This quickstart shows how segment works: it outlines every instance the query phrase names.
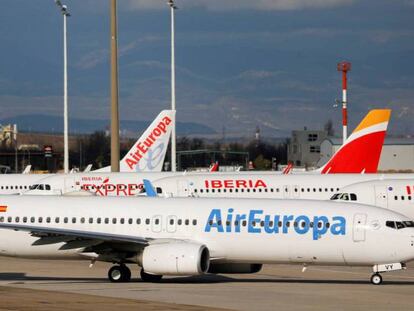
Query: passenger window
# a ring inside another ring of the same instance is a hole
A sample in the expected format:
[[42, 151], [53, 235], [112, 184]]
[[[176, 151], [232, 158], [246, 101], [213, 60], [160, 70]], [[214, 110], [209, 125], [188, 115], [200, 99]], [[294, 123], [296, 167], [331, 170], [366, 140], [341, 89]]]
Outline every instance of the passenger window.
[[75, 224], [76, 222], [76, 217], [73, 217], [72, 219], [72, 223]]
[[405, 200], [405, 196], [401, 196], [401, 200]]
[[133, 223], [133, 219], [131, 218], [129, 218], [128, 221], [129, 224], [132, 224]]
[[50, 223], [51, 222], [51, 218], [49, 217], [47, 217], [46, 220], [47, 223]]
[[398, 200], [398, 196], [394, 196], [394, 200]]
[[105, 224], [109, 224], [109, 218], [105, 218], [104, 221]]
[[59, 223], [60, 221], [59, 217], [55, 217], [55, 223]]
[[112, 224], [116, 224], [117, 223], [117, 219], [115, 218], [112, 219]]
[[182, 220], [180, 219], [178, 219], [177, 223], [178, 225], [182, 225]]
[[193, 219], [193, 222], [192, 222], [195, 227], [197, 224], [197, 220], [195, 219]]
[[141, 219], [139, 218], [136, 219], [136, 224], [139, 225], [141, 224]]
[[31, 217], [30, 219], [31, 223], [34, 223], [35, 221], [35, 217]]
[[89, 224], [93, 224], [93, 218], [91, 216], [89, 219]]
[[[189, 225], [189, 219], [186, 219], [185, 221], [185, 225]], [[230, 226], [230, 223], [229, 224]]]
[[68, 217], [65, 217], [64, 219], [64, 223], [68, 223]]
[[160, 221], [157, 217], [155, 220], [155, 225], [159, 225]]
[[101, 224], [101, 219], [102, 218], [98, 217], [96, 222], [98, 223], [96, 224]]
[[242, 225], [243, 226], [245, 227], [247, 225], [247, 221], [245, 220], [243, 220]]
[[15, 217], [15, 222], [18, 223], [19, 223], [20, 219], [19, 217]]
[[123, 218], [121, 218], [120, 221], [121, 224], [124, 224], [125, 223], [125, 219]]
[[[172, 217], [169, 222], [170, 225], [174, 225], [174, 220]], [[212, 221], [210, 221], [210, 225], [212, 225]]]
[[150, 220], [148, 217], [145, 221], [146, 225], [149, 225], [150, 224]]
[[23, 217], [23, 222], [26, 223], [27, 223], [27, 217]]
[[83, 216], [80, 220], [83, 225], [85, 222], [85, 218]]
[[12, 222], [12, 217], [8, 217], [7, 221], [10, 223]]
[[4, 217], [0, 217], [0, 223], [3, 223], [4, 221]]

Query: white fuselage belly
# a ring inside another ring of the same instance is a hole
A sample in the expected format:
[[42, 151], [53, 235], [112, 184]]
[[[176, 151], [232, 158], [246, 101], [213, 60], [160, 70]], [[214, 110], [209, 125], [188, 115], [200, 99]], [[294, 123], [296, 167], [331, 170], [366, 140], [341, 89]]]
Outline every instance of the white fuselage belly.
[[[7, 224], [8, 217], [17, 218], [21, 224], [23, 217], [27, 217], [27, 223], [33, 226], [50, 228], [73, 229], [82, 231], [108, 233], [141, 237], [151, 239], [168, 239], [189, 240], [204, 244], [209, 248], [211, 257], [226, 262], [275, 263], [304, 263], [350, 265], [371, 265], [381, 263], [412, 260], [414, 256], [414, 229], [394, 230], [385, 226], [386, 220], [395, 220], [399, 215], [374, 207], [326, 202], [263, 200], [166, 199], [136, 198], [120, 198], [32, 197], [3, 197], [2, 204], [8, 206], [7, 212], [0, 215]], [[29, 246], [39, 238], [31, 237], [28, 233], [2, 230], [0, 237], [1, 255], [37, 258], [70, 258], [79, 257], [79, 249], [67, 251], [58, 250], [62, 243], [42, 246]], [[243, 227], [240, 221], [239, 233], [232, 217], [230, 228], [223, 224], [223, 232], [214, 226], [207, 230], [208, 220], [214, 210], [219, 210], [224, 224], [229, 213], [233, 215], [246, 215], [247, 221], [252, 210], [258, 210], [263, 212], [256, 215], [259, 219], [251, 229], [261, 233], [250, 232], [248, 225]], [[330, 221], [330, 228], [320, 236], [315, 234], [316, 227], [310, 229], [305, 233], [299, 234], [294, 227], [294, 220], [301, 215], [311, 220], [324, 216]], [[271, 219], [279, 214], [281, 222], [285, 216], [294, 216], [286, 229], [284, 223], [276, 232], [266, 233], [259, 220], [265, 220], [265, 215], [269, 215]], [[331, 233], [334, 224], [333, 217], [342, 217], [345, 221], [340, 235]], [[355, 220], [358, 215], [366, 215], [362, 224], [356, 224]], [[170, 217], [176, 217], [175, 226], [168, 226]], [[55, 217], [59, 217], [59, 225], [54, 222]], [[63, 223], [64, 217], [68, 217], [68, 224]], [[97, 218], [101, 218], [101, 224], [96, 224]], [[179, 219], [183, 222], [180, 226], [176, 223]], [[47, 216], [51, 218], [50, 222], [46, 223]], [[72, 218], [76, 218], [76, 224], [72, 223]], [[129, 218], [133, 219], [132, 224], [128, 223]], [[109, 224], [104, 224], [106, 217]], [[43, 220], [39, 224], [39, 216]], [[155, 219], [160, 219], [157, 225]], [[140, 224], [136, 225], [139, 218]], [[184, 224], [187, 219], [189, 224]]]

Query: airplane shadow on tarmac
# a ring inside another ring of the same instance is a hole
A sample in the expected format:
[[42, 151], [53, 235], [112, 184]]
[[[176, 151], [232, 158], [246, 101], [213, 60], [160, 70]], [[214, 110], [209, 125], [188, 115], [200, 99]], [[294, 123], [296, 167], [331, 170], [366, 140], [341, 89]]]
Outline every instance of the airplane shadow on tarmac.
[[[252, 278], [234, 278], [221, 275], [205, 275], [203, 276], [181, 277], [165, 278], [156, 284], [198, 284], [221, 283], [265, 283], [306, 284], [351, 284], [370, 285], [369, 280], [340, 280], [300, 279], [280, 277], [276, 278], [272, 276], [268, 278], [260, 278], [256, 279]], [[66, 283], [107, 283], [109, 282], [107, 278], [70, 277], [61, 277], [39, 276], [28, 276], [24, 273], [12, 272], [7, 273], [0, 273], [0, 281], [26, 282], [35, 281], [62, 281]], [[383, 286], [386, 285], [405, 285], [414, 286], [414, 281], [408, 281], [384, 280]], [[138, 278], [133, 278], [130, 283], [141, 283], [142, 281]]]

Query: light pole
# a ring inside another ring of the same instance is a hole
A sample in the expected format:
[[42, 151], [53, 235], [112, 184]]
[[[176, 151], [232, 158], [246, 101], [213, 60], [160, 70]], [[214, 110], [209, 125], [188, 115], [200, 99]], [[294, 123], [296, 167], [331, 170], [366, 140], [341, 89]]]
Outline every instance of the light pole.
[[118, 61], [117, 18], [117, 0], [110, 0], [110, 20], [111, 38], [110, 42], [111, 52], [111, 172], [120, 172], [120, 165], [119, 160], [120, 156], [119, 133], [119, 120], [118, 97]]
[[64, 173], [69, 173], [69, 167], [68, 132], [68, 100], [67, 77], [67, 19], [70, 15], [67, 6], [62, 4], [60, 0], [55, 0], [56, 5], [58, 6], [63, 16], [63, 41], [64, 47], [63, 45], [64, 53]]
[[[173, 0], [168, 0], [167, 4], [169, 5], [171, 13], [171, 108], [174, 112], [176, 109], [175, 86], [175, 23], [174, 16], [175, 16], [174, 12], [177, 8]], [[176, 112], [174, 115], [171, 138], [171, 171], [176, 172]]]

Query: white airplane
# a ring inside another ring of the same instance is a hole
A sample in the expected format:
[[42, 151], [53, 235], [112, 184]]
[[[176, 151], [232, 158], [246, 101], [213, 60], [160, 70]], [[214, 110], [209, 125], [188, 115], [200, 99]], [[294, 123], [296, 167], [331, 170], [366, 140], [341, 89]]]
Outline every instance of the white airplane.
[[331, 200], [346, 202], [360, 203], [385, 208], [402, 214], [414, 220], [414, 178], [410, 179], [391, 179], [367, 181], [353, 184], [342, 188], [339, 193], [332, 196]]
[[[120, 162], [120, 168], [121, 172], [138, 172], [157, 173], [161, 172], [169, 140], [171, 135], [172, 123], [174, 119], [175, 110], [163, 110], [140, 137], [130, 150]], [[72, 174], [10, 174], [0, 175], [0, 194], [18, 194], [31, 189], [39, 188], [39, 190], [48, 193], [52, 190], [51, 186], [46, 184], [39, 185], [39, 181], [49, 177], [58, 179], [62, 178], [62, 182], [66, 182], [66, 180], [72, 180], [76, 183], [83, 178], [90, 181], [95, 176], [100, 183], [111, 176], [105, 173], [105, 178], [99, 179], [97, 173], [110, 172], [110, 166], [90, 172]], [[138, 174], [131, 174], [132, 179]], [[76, 184], [72, 185], [75, 189]], [[169, 176], [167, 175], [158, 175], [161, 176]], [[82, 177], [78, 176], [82, 173]], [[65, 188], [72, 188], [68, 186]]]
[[[350, 137], [347, 142], [332, 158], [324, 167], [319, 170], [319, 174], [300, 174], [284, 175], [271, 172], [203, 173], [179, 173], [164, 172], [157, 174], [139, 175], [139, 177], [147, 178], [166, 193], [176, 196], [214, 196], [288, 198], [299, 198], [328, 199], [342, 187], [351, 183], [378, 178], [374, 175], [349, 174], [343, 176], [323, 178], [334, 173], [348, 172], [376, 172], [385, 135], [391, 111], [387, 109], [371, 110]], [[138, 181], [138, 176], [134, 174], [84, 174], [80, 173], [75, 175], [59, 175], [43, 180], [27, 194], [63, 194], [76, 191], [87, 190], [99, 195], [136, 195], [142, 188], [142, 180]], [[124, 189], [132, 186], [137, 191], [118, 191], [119, 188]], [[323, 198], [317, 192], [326, 192]], [[299, 194], [300, 191], [309, 193]], [[278, 190], [279, 194], [273, 193]], [[112, 180], [108, 183], [104, 181]]]
[[263, 263], [284, 263], [310, 265], [371, 266], [374, 273], [371, 278], [372, 284], [381, 284], [382, 280], [380, 273], [406, 268], [406, 263], [414, 259], [414, 222], [402, 215], [376, 207], [355, 204], [326, 201], [209, 199], [183, 199], [95, 197], [4, 196], [0, 208], [0, 229], [9, 229], [0, 231], [0, 254], [5, 256], [56, 259], [90, 259], [92, 265], [96, 260], [116, 263], [107, 274], [112, 282], [129, 281], [132, 273], [126, 264], [142, 266], [141, 277], [143, 281], [159, 281], [163, 275], [201, 275], [207, 273], [251, 273], [259, 271]]

